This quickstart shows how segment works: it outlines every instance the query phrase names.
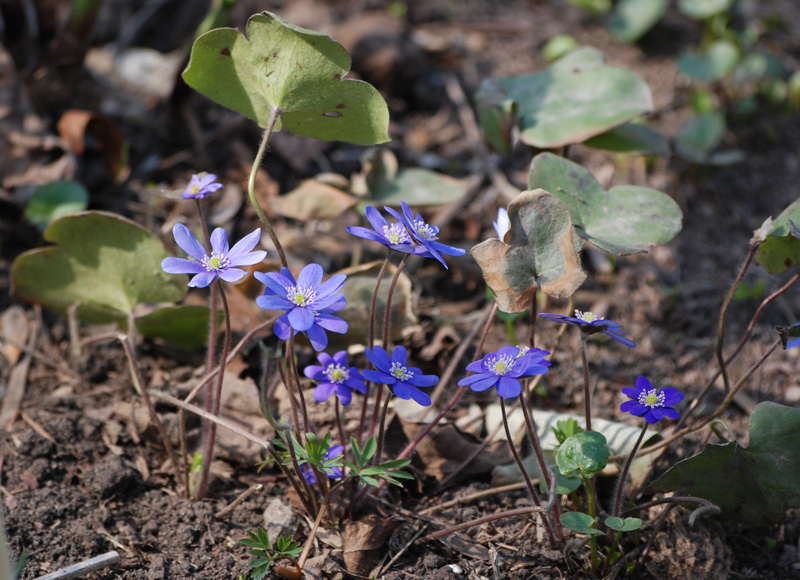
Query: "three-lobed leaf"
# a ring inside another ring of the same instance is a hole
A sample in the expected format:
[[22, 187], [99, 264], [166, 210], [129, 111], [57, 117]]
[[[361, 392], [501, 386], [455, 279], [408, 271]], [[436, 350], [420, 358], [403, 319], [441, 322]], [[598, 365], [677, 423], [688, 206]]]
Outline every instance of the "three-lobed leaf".
[[350, 57], [341, 45], [326, 35], [290, 24], [272, 13], [265, 12], [251, 17], [248, 22], [245, 35], [232, 28], [214, 29], [199, 37], [193, 45], [190, 61], [182, 76], [186, 83], [210, 99], [247, 117], [266, 128], [276, 109], [281, 115], [274, 129], [283, 127], [295, 134], [325, 140], [336, 140], [366, 145], [388, 141], [389, 112], [386, 103], [378, 91], [366, 82], [344, 78], [351, 66]]
[[650, 246], [664, 244], [673, 239], [681, 229], [682, 213], [676, 202], [666, 194], [650, 188], [628, 185], [618, 185], [607, 192], [588, 170], [573, 162], [550, 153], [541, 153], [534, 158], [529, 176], [529, 187], [546, 189], [559, 199], [568, 208], [577, 233], [582, 237], [609, 252], [620, 255], [647, 251]]

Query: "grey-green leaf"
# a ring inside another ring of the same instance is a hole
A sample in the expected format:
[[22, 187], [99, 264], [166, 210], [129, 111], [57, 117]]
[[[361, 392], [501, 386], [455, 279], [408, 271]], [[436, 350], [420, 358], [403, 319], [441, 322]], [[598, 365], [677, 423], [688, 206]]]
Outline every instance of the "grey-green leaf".
[[695, 80], [708, 81], [720, 80], [733, 72], [739, 62], [741, 55], [736, 45], [726, 40], [717, 40], [702, 54], [686, 54], [681, 56], [678, 61], [678, 68], [681, 73]]
[[42, 186], [37, 189], [29, 201], [24, 213], [26, 218], [37, 227], [40, 231], [44, 231], [51, 222], [67, 214], [85, 210], [88, 204], [88, 193], [82, 184], [72, 181], [57, 181]]
[[80, 319], [90, 323], [120, 322], [124, 324], [134, 305], [145, 302], [175, 302], [183, 298], [188, 289], [186, 277], [167, 274], [161, 269], [161, 262], [168, 254], [159, 239], [133, 222], [117, 215], [105, 212], [90, 211], [67, 215], [53, 222], [44, 232], [44, 239], [57, 245], [28, 251], [19, 256], [11, 267], [12, 293], [19, 298], [63, 314], [74, 303], [80, 303], [77, 313]]
[[521, 312], [529, 308], [538, 284], [545, 293], [551, 296], [562, 298], [570, 296], [585, 280], [586, 275], [581, 268], [578, 252], [581, 246], [580, 238], [575, 234], [568, 208], [553, 195], [541, 189], [523, 192], [509, 205], [508, 211], [511, 227], [504, 240], [490, 239], [474, 247], [470, 253], [481, 268], [485, 279], [495, 296], [499, 309], [505, 312]]
[[[171, 345], [188, 350], [197, 349], [207, 345], [207, 341], [209, 326], [209, 308], [205, 306], [193, 305], [176, 305], [157, 309], [147, 315], [135, 318], [136, 328], [143, 336], [160, 339]], [[224, 320], [224, 313], [220, 310], [218, 314], [219, 324]]]
[[635, 42], [654, 26], [666, 13], [668, 6], [668, 0], [621, 0], [616, 6], [608, 26], [611, 33], [620, 43], [631, 43]]
[[182, 76], [186, 83], [210, 99], [243, 115], [266, 127], [275, 108], [281, 112], [276, 130], [283, 126], [294, 134], [325, 140], [337, 140], [366, 145], [388, 141], [389, 109], [378, 91], [369, 84], [362, 81], [344, 78], [350, 69], [350, 57], [341, 45], [323, 34], [295, 26], [268, 12], [251, 16], [247, 26], [247, 37], [235, 29], [222, 28], [209, 31], [195, 40], [189, 64]]
[[610, 529], [621, 532], [627, 532], [634, 531], [640, 528], [642, 524], [642, 520], [634, 517], [629, 517], [624, 519], [614, 516], [610, 516], [605, 521], [605, 525]]
[[756, 254], [756, 261], [765, 269], [771, 273], [778, 274], [786, 271], [800, 264], [800, 201], [800, 197], [791, 204], [774, 220], [773, 225], [766, 238], [760, 245]]
[[636, 153], [646, 155], [668, 155], [670, 151], [669, 142], [663, 134], [651, 128], [639, 123], [625, 123], [606, 132], [591, 138], [584, 142], [585, 145], [595, 148], [624, 153]]
[[651, 485], [660, 490], [678, 490], [710, 501], [720, 507], [723, 516], [752, 525], [764, 525], [782, 520], [786, 509], [800, 507], [800, 447], [797, 442], [800, 425], [800, 410], [770, 402], [763, 402], [756, 406], [750, 418], [749, 445], [744, 449], [736, 441], [721, 445], [708, 445], [697, 455], [679, 462]]
[[679, 10], [685, 15], [696, 20], [702, 20], [729, 10], [733, 4], [735, 0], [679, 0], [678, 5]]
[[648, 188], [627, 185], [617, 186], [607, 192], [588, 170], [577, 164], [558, 156], [548, 153], [542, 153], [534, 158], [529, 178], [529, 187], [546, 189], [561, 200], [569, 209], [577, 234], [609, 252], [620, 255], [647, 251], [650, 246], [664, 244], [673, 239], [681, 229], [682, 213], [677, 203], [664, 193]]
[[556, 462], [562, 475], [569, 476], [579, 471], [583, 477], [590, 478], [604, 469], [608, 462], [609, 452], [606, 439], [602, 434], [595, 431], [584, 431], [568, 437], [558, 449], [556, 456]]
[[567, 528], [579, 533], [593, 535], [603, 535], [602, 531], [593, 528], [594, 520], [591, 516], [585, 513], [572, 511], [574, 512], [565, 512], [561, 514], [559, 518], [562, 525]]
[[584, 46], [571, 52], [543, 71], [521, 77], [492, 79], [485, 82], [478, 96], [478, 108], [496, 107], [510, 99], [516, 104], [522, 142], [540, 148], [552, 148], [583, 141], [633, 119], [653, 109], [652, 95], [646, 83], [634, 73], [622, 68], [606, 65], [601, 52]]

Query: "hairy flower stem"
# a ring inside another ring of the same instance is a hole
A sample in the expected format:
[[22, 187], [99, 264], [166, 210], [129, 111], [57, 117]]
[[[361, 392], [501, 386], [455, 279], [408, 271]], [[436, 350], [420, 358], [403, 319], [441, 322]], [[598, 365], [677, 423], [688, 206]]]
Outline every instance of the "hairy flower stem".
[[[203, 428], [203, 462], [199, 482], [195, 495], [195, 499], [202, 499], [207, 491], [216, 435], [216, 422], [205, 421]], [[226, 364], [221, 364], [216, 383], [213, 390], [206, 396], [206, 408], [212, 416], [218, 416]], [[218, 289], [222, 304], [225, 317], [225, 330], [221, 360], [226, 362], [231, 344], [231, 327], [229, 306], [221, 282], [217, 281]], [[211, 401], [210, 409], [208, 402], [209, 397]]]
[[[206, 372], [210, 373], [215, 365], [217, 330], [218, 321], [217, 316], [218, 306], [217, 287], [214, 283], [211, 287], [209, 307], [209, 328], [207, 358]], [[195, 201], [203, 232], [203, 236], [206, 247], [212, 248], [202, 199], [196, 197]]]
[[[310, 431], [310, 425], [307, 408], [304, 396], [300, 385], [300, 381], [294, 353], [295, 337], [295, 331], [292, 329], [292, 333], [287, 342], [287, 360], [289, 375], [289, 381], [290, 385], [286, 385], [289, 389], [291, 397], [297, 396], [300, 402], [300, 408], [302, 413], [303, 425], [302, 433], [304, 434]], [[303, 436], [302, 442], [305, 443], [305, 436]]]
[[529, 338], [528, 343], [531, 348], [535, 347], [535, 334], [537, 315], [537, 303], [536, 292], [534, 292], [531, 302], [530, 322], [529, 327]]
[[298, 440], [300, 440], [300, 422], [297, 407], [297, 402], [293, 395], [292, 389], [290, 386], [289, 377], [287, 376], [288, 364], [288, 360], [286, 370], [281, 364], [278, 368], [282, 383], [287, 390], [289, 396], [290, 408], [292, 413], [293, 423], [291, 426], [287, 426], [284, 430], [288, 432], [290, 429], [294, 429], [294, 433]]
[[627, 459], [619, 478], [612, 515], [618, 517], [620, 511], [624, 486], [632, 461], [642, 442], [648, 426], [648, 422], [645, 422], [638, 438], [632, 450]]
[[[537, 432], [536, 425], [530, 410], [529, 403], [526, 396], [528, 390], [527, 386], [521, 390], [519, 401], [525, 419], [527, 431], [536, 455], [540, 468], [542, 472], [542, 476], [547, 487], [548, 491], [552, 492], [556, 482], [551, 479], [549, 469], [545, 461]], [[557, 501], [553, 506], [553, 524], [557, 537], [560, 543], [563, 534], [559, 519], [559, 507]]]
[[263, 159], [271, 134], [278, 119], [283, 111], [275, 107], [272, 111], [267, 127], [264, 132], [262, 140], [253, 163], [248, 182], [248, 194], [251, 202], [259, 218], [263, 224], [275, 247], [280, 259], [282, 267], [288, 267], [284, 251], [273, 229], [262, 208], [261, 208], [255, 195], [255, 184], [257, 173]]
[[[375, 325], [377, 314], [377, 302], [380, 288], [384, 274], [388, 266], [392, 254], [392, 250], [388, 250], [387, 255], [378, 274], [375, 288], [372, 295], [370, 307], [368, 335], [367, 340], [367, 348], [374, 348], [375, 329]], [[366, 422], [366, 417], [369, 395], [369, 387], [363, 401], [361, 411], [356, 440], [361, 446], [364, 427]], [[368, 388], [371, 383], [367, 382]]]
[[586, 431], [592, 431], [591, 422], [591, 391], [589, 383], [589, 373], [588, 362], [586, 354], [586, 350], [587, 336], [582, 333], [581, 336], [581, 356], [583, 373], [584, 385], [585, 415], [586, 427]]
[[[585, 476], [581, 476], [583, 480], [587, 495], [588, 512], [594, 522], [596, 518], [596, 498], [594, 488], [593, 479], [587, 478]], [[590, 536], [591, 556], [590, 568], [593, 575], [596, 570], [598, 564], [597, 549], [597, 542], [595, 534]]]
[[[508, 418], [505, 403], [505, 398], [500, 398], [503, 423], [505, 429], [507, 440], [515, 460], [520, 470], [536, 507], [541, 507], [539, 497], [514, 443], [508, 424]], [[546, 530], [551, 548], [556, 548], [556, 543], [553, 531], [547, 518], [544, 513], [539, 512], [541, 520]]]
[[[396, 270], [392, 280], [387, 294], [382, 332], [382, 345], [384, 349], [388, 351], [389, 345], [391, 314], [391, 305], [394, 291], [400, 275], [408, 261], [410, 254], [404, 254]], [[376, 391], [375, 405], [368, 433], [368, 437], [373, 436], [378, 420], [378, 414], [380, 411], [382, 395], [385, 386], [382, 384], [378, 384]]]
[[[750, 321], [744, 335], [737, 346], [724, 362], [727, 366], [736, 358], [750, 337], [753, 329], [758, 319], [766, 306], [773, 301], [779, 296], [783, 294], [800, 279], [800, 272], [798, 272], [781, 287], [763, 300], [757, 309]], [[687, 410], [680, 418], [675, 428], [680, 428], [688, 417], [693, 413], [713, 386], [722, 371], [718, 370], [709, 380], [704, 388], [692, 402], [690, 406]]]
[[755, 238], [751, 242], [748, 254], [740, 270], [738, 275], [725, 298], [721, 307], [718, 325], [718, 333], [716, 349], [716, 354], [726, 393], [730, 390], [730, 383], [727, 372], [726, 364], [723, 353], [723, 349], [725, 326], [725, 315], [736, 290], [739, 286], [760, 244]]

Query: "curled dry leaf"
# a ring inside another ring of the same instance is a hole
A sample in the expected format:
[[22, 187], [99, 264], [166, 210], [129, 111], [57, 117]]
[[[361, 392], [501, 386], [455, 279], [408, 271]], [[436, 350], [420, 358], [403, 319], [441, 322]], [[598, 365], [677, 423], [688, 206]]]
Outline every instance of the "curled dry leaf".
[[585, 281], [586, 275], [581, 268], [579, 253], [582, 243], [573, 228], [569, 210], [562, 202], [545, 190], [537, 189], [522, 192], [507, 208], [511, 226], [503, 240], [490, 239], [474, 247], [470, 253], [479, 265], [486, 281], [492, 290], [500, 310], [506, 312], [522, 312], [530, 308], [538, 283], [544, 293], [556, 298], [569, 297]]

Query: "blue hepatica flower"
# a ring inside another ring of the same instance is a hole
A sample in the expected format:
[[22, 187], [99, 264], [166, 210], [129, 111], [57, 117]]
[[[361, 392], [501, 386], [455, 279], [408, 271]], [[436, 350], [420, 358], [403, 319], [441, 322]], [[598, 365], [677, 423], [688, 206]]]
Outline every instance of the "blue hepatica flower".
[[575, 317], [557, 314], [543, 313], [539, 314], [539, 316], [549, 320], [568, 324], [579, 327], [582, 333], [589, 335], [601, 333], [606, 335], [623, 344], [630, 347], [636, 347], [636, 344], [628, 338], [629, 334], [623, 330], [621, 325], [612, 321], [601, 318], [597, 318], [592, 312], [582, 312], [575, 309]]
[[505, 235], [510, 229], [511, 224], [506, 209], [502, 207], [498, 209], [498, 214], [497, 221], [493, 221], [493, 225], [496, 232], [499, 240], [503, 241]]
[[420, 256], [436, 258], [443, 265], [447, 268], [447, 266], [443, 259], [442, 254], [457, 256], [465, 255], [465, 250], [446, 245], [438, 241], [439, 228], [426, 223], [419, 214], [415, 217], [406, 202], [401, 202], [403, 214], [402, 215], [390, 207], [384, 207], [385, 210], [398, 219], [405, 225], [414, 240], [419, 246], [415, 253]]
[[210, 194], [215, 192], [222, 188], [223, 184], [219, 183], [215, 183], [217, 176], [213, 174], [205, 174], [202, 178], [198, 175], [194, 175], [186, 189], [182, 195], [182, 197], [186, 199], [190, 198], [199, 199], [203, 198]]
[[[324, 457], [324, 461], [328, 461], [342, 456], [344, 448], [342, 445], [334, 445], [329, 448]], [[314, 473], [309, 464], [305, 463], [300, 466], [300, 471], [310, 485], [314, 485], [317, 481]], [[341, 467], [332, 467], [326, 469], [325, 472], [330, 479], [338, 479], [342, 477], [343, 473]]]
[[281, 268], [280, 273], [273, 272], [265, 273], [256, 272], [254, 276], [266, 286], [264, 294], [256, 299], [258, 306], [266, 310], [274, 309], [287, 311], [275, 323], [273, 330], [278, 338], [285, 340], [291, 337], [293, 331], [306, 333], [314, 349], [318, 352], [324, 350], [328, 345], [327, 331], [345, 334], [349, 327], [345, 321], [332, 314], [343, 309], [347, 305], [342, 289], [346, 276], [341, 274], [333, 276], [322, 284], [323, 269], [320, 265], [312, 263], [303, 268], [296, 281], [289, 268]]
[[188, 284], [191, 287], [203, 288], [209, 286], [217, 276], [227, 282], [237, 282], [246, 276], [247, 272], [237, 267], [253, 265], [262, 261], [267, 255], [266, 251], [251, 251], [259, 243], [261, 232], [259, 228], [242, 239], [229, 249], [228, 236], [224, 229], [218, 228], [213, 231], [210, 237], [212, 251], [210, 255], [185, 225], [178, 223], [173, 227], [173, 234], [176, 242], [193, 260], [171, 257], [165, 258], [161, 264], [163, 271], [172, 274], [195, 274]]
[[496, 352], [487, 354], [483, 358], [468, 365], [465, 370], [475, 373], [459, 381], [458, 386], [469, 385], [473, 391], [482, 392], [494, 386], [501, 398], [512, 398], [520, 395], [521, 389], [520, 377], [545, 374], [549, 372], [550, 361], [543, 359], [549, 352], [535, 348], [511, 346], [504, 346]]
[[380, 346], [376, 346], [372, 349], [366, 349], [365, 353], [370, 362], [375, 366], [377, 370], [367, 369], [363, 371], [363, 377], [372, 382], [390, 385], [395, 395], [404, 400], [412, 399], [422, 406], [428, 406], [432, 403], [430, 397], [418, 388], [431, 387], [437, 383], [439, 379], [436, 375], [423, 375], [420, 369], [407, 366], [407, 352], [404, 346], [396, 346], [390, 358], [387, 352]]
[[335, 392], [342, 405], [346, 406], [351, 403], [353, 389], [365, 395], [367, 389], [360, 371], [354, 367], [347, 368], [347, 351], [339, 351], [332, 357], [326, 353], [320, 353], [317, 357], [322, 366], [311, 365], [304, 368], [304, 376], [319, 382], [314, 392], [314, 399], [318, 402], [325, 402]]
[[366, 207], [366, 216], [373, 229], [356, 226], [349, 226], [346, 228], [349, 233], [358, 237], [378, 242], [396, 251], [409, 254], [419, 253], [418, 248], [425, 250], [420, 246], [415, 246], [405, 226], [402, 222], [396, 222], [390, 226], [386, 219], [382, 216], [378, 210], [371, 206]]
[[635, 416], [643, 416], [649, 424], [654, 424], [664, 418], [679, 419], [679, 412], [672, 407], [684, 399], [684, 395], [671, 387], [660, 389], [655, 389], [647, 378], [641, 376], [636, 379], [635, 387], [627, 387], [622, 389], [623, 393], [631, 399], [623, 403], [620, 408], [621, 411], [630, 413]]

